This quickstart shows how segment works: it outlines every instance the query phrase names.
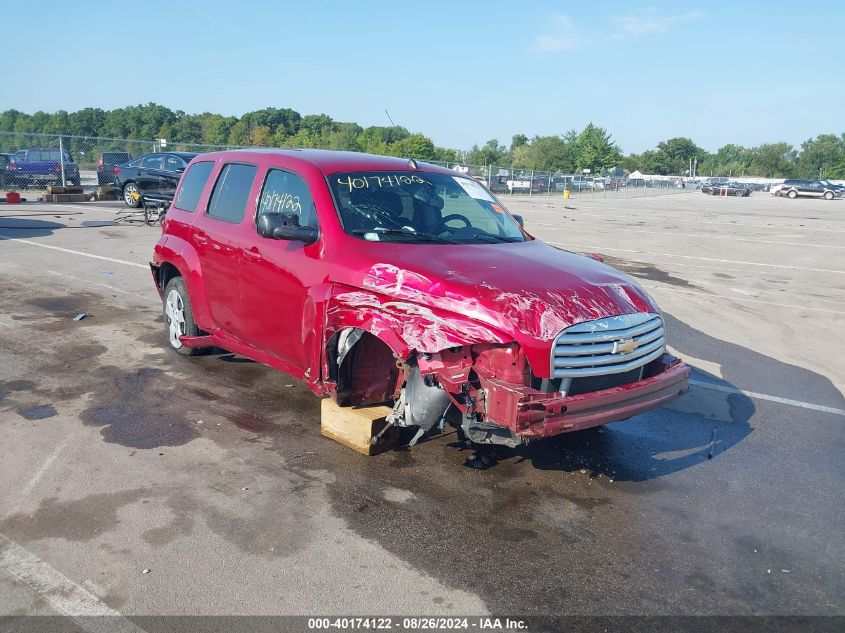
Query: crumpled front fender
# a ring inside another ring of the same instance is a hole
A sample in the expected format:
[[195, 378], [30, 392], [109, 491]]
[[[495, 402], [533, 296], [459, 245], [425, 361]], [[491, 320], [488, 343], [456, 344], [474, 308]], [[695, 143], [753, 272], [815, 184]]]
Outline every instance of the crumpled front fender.
[[508, 335], [460, 315], [383, 295], [373, 291], [336, 284], [333, 288], [326, 314], [326, 339], [345, 327], [355, 327], [367, 331], [386, 343], [398, 358], [407, 359], [412, 352], [425, 353], [434, 353], [450, 348], [483, 343], [504, 343], [512, 340]]

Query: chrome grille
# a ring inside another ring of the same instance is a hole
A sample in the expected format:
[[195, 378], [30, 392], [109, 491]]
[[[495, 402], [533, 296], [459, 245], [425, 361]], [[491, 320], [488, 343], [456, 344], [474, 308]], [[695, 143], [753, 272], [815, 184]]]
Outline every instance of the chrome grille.
[[665, 332], [661, 315], [652, 313], [637, 313], [606, 318], [576, 324], [562, 331], [556, 338], [552, 349], [551, 368], [552, 378], [579, 378], [627, 372], [643, 366], [656, 359], [665, 351]]

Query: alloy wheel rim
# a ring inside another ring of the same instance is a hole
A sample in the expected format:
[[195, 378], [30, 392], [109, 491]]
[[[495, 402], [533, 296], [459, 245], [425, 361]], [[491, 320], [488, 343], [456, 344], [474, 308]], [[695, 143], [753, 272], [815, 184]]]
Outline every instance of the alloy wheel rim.
[[178, 349], [183, 346], [178, 337], [186, 334], [186, 323], [184, 305], [182, 298], [178, 291], [174, 289], [168, 294], [165, 305], [165, 311], [167, 322], [169, 341], [172, 347]]
[[125, 190], [124, 195], [125, 202], [128, 204], [134, 201], [133, 193], [137, 193], [137, 188], [133, 185], [128, 185]]

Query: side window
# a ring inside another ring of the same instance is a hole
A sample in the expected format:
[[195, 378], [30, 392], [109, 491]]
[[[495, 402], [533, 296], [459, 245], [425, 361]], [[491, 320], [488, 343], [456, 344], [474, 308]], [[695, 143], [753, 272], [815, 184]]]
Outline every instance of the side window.
[[208, 161], [193, 164], [183, 178], [174, 205], [178, 209], [190, 212], [194, 212], [196, 208], [203, 190], [214, 165], [214, 162]]
[[310, 226], [318, 229], [315, 204], [309, 188], [305, 181], [298, 175], [291, 172], [275, 169], [268, 171], [261, 194], [258, 209], [258, 215], [265, 213], [294, 213], [298, 215], [300, 226]]
[[216, 181], [207, 212], [209, 216], [232, 223], [240, 223], [243, 219], [252, 184], [257, 170], [257, 166], [231, 163], [224, 166]]
[[164, 170], [174, 172], [185, 168], [185, 164], [183, 160], [175, 156], [167, 156], [165, 163]]
[[162, 169], [163, 162], [163, 157], [161, 156], [152, 155], [145, 158], [142, 162], [141, 167], [145, 169], [151, 169], [158, 170]]

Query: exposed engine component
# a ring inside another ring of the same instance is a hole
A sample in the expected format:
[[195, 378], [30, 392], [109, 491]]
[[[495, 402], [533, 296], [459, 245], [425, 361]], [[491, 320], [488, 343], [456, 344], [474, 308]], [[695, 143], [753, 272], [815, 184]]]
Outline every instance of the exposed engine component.
[[422, 377], [417, 366], [412, 361], [405, 385], [401, 390], [399, 398], [388, 421], [395, 425], [404, 427], [417, 426], [419, 430], [409, 444], [413, 445], [438, 423], [443, 421], [451, 403], [447, 393], [438, 384], [431, 382], [427, 384], [426, 380]]

